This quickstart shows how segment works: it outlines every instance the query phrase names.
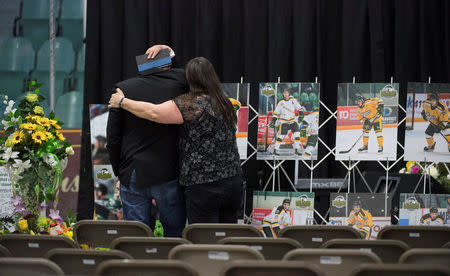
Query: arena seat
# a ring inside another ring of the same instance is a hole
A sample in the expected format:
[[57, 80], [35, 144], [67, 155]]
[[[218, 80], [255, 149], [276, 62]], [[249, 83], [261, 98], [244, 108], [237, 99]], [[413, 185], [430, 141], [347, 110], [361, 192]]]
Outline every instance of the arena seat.
[[450, 248], [450, 242], [448, 242], [446, 243], [441, 247], [446, 248]]
[[273, 261], [275, 260], [267, 261], [240, 261], [239, 260], [230, 262], [225, 266], [220, 275], [223, 276], [266, 276], [272, 275], [295, 276], [299, 275], [306, 276], [319, 276], [325, 275], [317, 266], [300, 262], [295, 262]]
[[223, 245], [211, 244], [207, 245], [199, 244], [192, 244], [190, 245], [186, 244], [184, 245], [180, 245], [172, 249], [169, 254], [169, 259], [183, 261], [190, 264], [196, 268], [200, 276], [218, 275], [220, 272], [229, 261], [236, 260], [264, 260], [263, 254], [247, 246], [237, 245]]
[[21, 275], [33, 275], [37, 276], [44, 275], [64, 275], [64, 273], [60, 267], [53, 262], [43, 258], [29, 258], [7, 257], [5, 258], [0, 258], [0, 276]]
[[350, 275], [353, 276], [417, 276], [446, 276], [450, 275], [450, 271], [441, 266], [425, 265], [398, 264], [397, 264], [363, 264], [356, 268]]
[[80, 245], [82, 244], [86, 244], [91, 247], [108, 247], [114, 239], [127, 236], [142, 237], [152, 237], [153, 233], [148, 226], [140, 222], [134, 221], [99, 220], [96, 221], [92, 220], [81, 220], [76, 223], [73, 228], [75, 241]]
[[[55, 40], [55, 62], [54, 60], [55, 68], [55, 100], [66, 91], [68, 90], [69, 86], [68, 78], [74, 68], [75, 58], [75, 54], [71, 42], [65, 38], [61, 37], [57, 37]], [[40, 94], [44, 96], [49, 101], [49, 90], [50, 86], [49, 82], [50, 76], [49, 70], [50, 70], [49, 60], [50, 54], [49, 42], [47, 39], [38, 51], [36, 69], [33, 73], [31, 79], [43, 84], [40, 90]]]
[[[32, 43], [35, 50], [39, 49], [44, 41], [49, 39], [49, 20], [50, 0], [22, 0], [23, 5], [22, 12], [19, 23], [23, 32], [23, 36], [29, 39]], [[57, 21], [58, 12], [60, 4], [60, 0], [55, 0], [55, 16]]]
[[133, 259], [130, 255], [124, 252], [117, 250], [94, 250], [72, 249], [52, 249], [43, 257], [58, 265], [63, 271], [67, 275], [93, 275], [98, 265], [102, 262], [107, 260], [118, 259]]
[[172, 260], [145, 260], [147, 261], [139, 260], [109, 260], [101, 263], [97, 268], [96, 275], [107, 276], [125, 276], [148, 275], [156, 275], [187, 276], [197, 276], [198, 272], [188, 263]]
[[262, 233], [255, 227], [250, 225], [236, 224], [190, 224], [183, 230], [182, 237], [191, 242], [195, 244], [213, 244], [226, 237], [263, 237]]
[[306, 248], [318, 248], [322, 246], [322, 244], [329, 240], [341, 238], [342, 239], [361, 239], [361, 235], [353, 228], [349, 226], [340, 226], [318, 225], [314, 225], [312, 226], [289, 226], [283, 229], [279, 233], [278, 237], [290, 238], [297, 241], [301, 244]]
[[58, 118], [59, 116], [60, 121], [64, 122], [63, 129], [82, 129], [83, 109], [83, 94], [77, 91], [72, 91], [62, 95], [57, 98], [55, 106], [55, 113]]
[[35, 53], [29, 40], [21, 37], [15, 37], [7, 40], [1, 45], [0, 50], [2, 57], [0, 60], [0, 94], [7, 94], [12, 99], [13, 99], [21, 95], [25, 89], [25, 80], [27, 79], [28, 75], [34, 68]]
[[397, 263], [401, 255], [406, 252], [410, 248], [405, 243], [397, 240], [373, 240], [351, 239], [334, 239], [328, 241], [322, 245], [322, 248], [335, 249], [358, 249], [362, 251], [372, 252], [376, 254], [384, 263]]
[[256, 250], [260, 251], [263, 255], [266, 260], [280, 260], [290, 251], [299, 248], [303, 247], [301, 244], [294, 240], [286, 238], [262, 238], [240, 237], [230, 237], [222, 239], [218, 242], [219, 244], [236, 245], [247, 245]]
[[378, 239], [386, 239], [399, 240], [405, 242], [409, 247], [414, 248], [438, 248], [442, 246], [449, 241], [450, 233], [450, 227], [444, 226], [392, 226], [383, 227], [378, 234]]
[[62, 36], [67, 37], [72, 43], [76, 51], [79, 49], [83, 42], [83, 30], [84, 32], [83, 23], [83, 17], [84, 13], [83, 0], [63, 0], [61, 6], [61, 16], [59, 22], [60, 23]]
[[11, 257], [11, 254], [9, 250], [5, 247], [1, 245], [0, 246], [0, 257]]
[[168, 255], [170, 250], [176, 246], [184, 244], [190, 244], [190, 242], [184, 239], [180, 238], [166, 238], [144, 237], [122, 237], [116, 239], [112, 241], [109, 247], [112, 249], [120, 250], [129, 254], [135, 259], [168, 259]]
[[38, 235], [33, 235], [23, 234], [19, 235], [15, 234], [5, 234], [0, 236], [0, 245], [1, 245], [7, 248], [13, 257], [42, 257], [50, 250], [56, 248], [77, 248], [77, 245], [70, 239], [66, 237], [62, 236]]
[[372, 252], [364, 252], [359, 250], [343, 249], [298, 249], [288, 252], [282, 261], [301, 261], [310, 264], [315, 264], [327, 275], [347, 275], [359, 265], [365, 263], [381, 263], [381, 259]]
[[425, 249], [421, 248], [417, 248], [409, 250], [403, 254], [400, 258], [399, 263], [412, 264], [421, 264], [440, 265], [444, 266], [448, 269], [450, 269], [450, 249], [442, 248], [432, 248], [434, 249], [429, 248]]

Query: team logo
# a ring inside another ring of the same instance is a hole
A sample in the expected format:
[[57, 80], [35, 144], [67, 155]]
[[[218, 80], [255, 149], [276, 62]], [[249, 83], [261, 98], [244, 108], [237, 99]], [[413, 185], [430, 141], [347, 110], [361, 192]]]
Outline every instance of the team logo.
[[108, 179], [112, 178], [112, 174], [107, 170], [109, 169], [104, 168], [100, 170], [97, 173], [97, 178], [100, 179]]
[[380, 94], [381, 97], [388, 98], [396, 97], [398, 93], [396, 89], [395, 89], [393, 85], [389, 84], [390, 85], [387, 85], [381, 89]]
[[267, 84], [263, 87], [265, 88], [262, 88], [261, 92], [263, 95], [270, 96], [275, 94], [275, 90], [274, 89], [271, 85]]
[[418, 209], [420, 208], [420, 204], [415, 197], [411, 197], [406, 199], [402, 206], [403, 209]]
[[346, 199], [342, 196], [340, 195], [336, 197], [332, 202], [332, 206], [338, 208], [342, 208], [346, 206]]
[[301, 195], [295, 202], [295, 206], [305, 209], [311, 207], [311, 202], [306, 195]]

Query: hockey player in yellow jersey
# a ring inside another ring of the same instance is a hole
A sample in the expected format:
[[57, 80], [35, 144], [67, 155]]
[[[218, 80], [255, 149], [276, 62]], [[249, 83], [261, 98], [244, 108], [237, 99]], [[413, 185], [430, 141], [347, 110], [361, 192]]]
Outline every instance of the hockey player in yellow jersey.
[[384, 109], [384, 104], [381, 98], [373, 98], [367, 99], [363, 96], [358, 96], [357, 101], [358, 108], [357, 113], [357, 117], [363, 124], [363, 146], [357, 150], [360, 152], [367, 152], [368, 148], [369, 138], [372, 127], [377, 137], [378, 147], [378, 151], [379, 153], [383, 152], [383, 138], [382, 129], [383, 131], [382, 121]]
[[423, 105], [423, 110], [421, 114], [425, 121], [427, 121], [430, 123], [425, 132], [426, 136], [427, 146], [424, 147], [424, 151], [429, 152], [434, 151], [436, 142], [435, 142], [433, 137], [435, 133], [440, 133], [444, 136], [447, 142], [448, 149], [450, 153], [450, 132], [449, 111], [443, 103], [439, 101], [439, 94], [433, 92]]
[[356, 200], [353, 204], [353, 209], [350, 213], [348, 219], [348, 224], [349, 226], [353, 226], [355, 228], [360, 232], [364, 239], [368, 240], [370, 237], [373, 224], [372, 216], [370, 212], [361, 208], [361, 202], [357, 201]]

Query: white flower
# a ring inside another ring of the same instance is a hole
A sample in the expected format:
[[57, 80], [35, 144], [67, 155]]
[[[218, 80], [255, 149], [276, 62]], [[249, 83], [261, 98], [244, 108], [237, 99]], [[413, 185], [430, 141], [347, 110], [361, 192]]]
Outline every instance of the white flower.
[[403, 168], [398, 172], [401, 173], [405, 173], [406, 169], [404, 168]]
[[71, 145], [69, 148], [68, 146], [65, 150], [65, 152], [69, 155], [74, 155], [75, 152], [74, 151]]
[[45, 163], [46, 163], [52, 167], [55, 167], [57, 164], [56, 160], [54, 159], [53, 155], [49, 154], [47, 154], [47, 153], [43, 155], [43, 159]]
[[436, 167], [435, 166], [431, 166], [429, 169], [429, 173], [432, 177], [437, 178], [438, 178], [439, 174], [439, 173]]
[[22, 178], [11, 165], [8, 164], [5, 166], [7, 171], [10, 178], [10, 180], [13, 184], [14, 183], [21, 179]]
[[450, 180], [450, 174], [448, 174], [447, 177], [448, 180]]
[[4, 114], [9, 114], [9, 112], [11, 112], [15, 113], [16, 109], [13, 109], [14, 103], [13, 99], [12, 101], [11, 99], [8, 103], [8, 104], [5, 109]]
[[9, 126], [9, 122], [4, 120], [2, 120], [1, 123], [2, 124], [4, 129], [6, 130]]
[[61, 165], [61, 168], [63, 172], [66, 168], [68, 163], [68, 158], [66, 157], [60, 161]]
[[11, 122], [15, 123], [19, 122], [19, 117], [11, 117]]
[[14, 159], [18, 158], [18, 156], [19, 152], [14, 151], [13, 153], [12, 148], [7, 148], [3, 154], [2, 155], [2, 159], [6, 161], [7, 163], [10, 159]]
[[13, 164], [13, 167], [17, 168], [17, 174], [21, 174], [23, 172], [27, 169], [31, 167], [30, 160], [26, 160], [24, 163], [23, 161], [19, 159], [16, 159], [14, 160], [15, 164]]

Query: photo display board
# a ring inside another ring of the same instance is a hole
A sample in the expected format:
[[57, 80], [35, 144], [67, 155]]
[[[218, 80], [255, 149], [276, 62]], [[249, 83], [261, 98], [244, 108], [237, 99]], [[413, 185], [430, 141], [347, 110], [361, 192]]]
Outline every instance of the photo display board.
[[338, 83], [337, 100], [336, 151], [336, 160], [381, 160], [396, 160], [397, 156], [397, 138], [398, 116], [398, 99], [399, 83]]
[[279, 231], [280, 230], [287, 226], [294, 225], [312, 225], [314, 222], [314, 193], [304, 192], [277, 192], [255, 191], [253, 193], [253, 217], [252, 224], [258, 227], [264, 233], [266, 237], [276, 237]]
[[418, 194], [400, 193], [400, 202], [399, 225], [411, 225], [446, 226], [450, 226], [450, 194]]
[[257, 160], [299, 160], [303, 159], [308, 160], [317, 160], [317, 151], [319, 124], [320, 83], [259, 83], [259, 107], [257, 149]]
[[351, 226], [361, 233], [362, 238], [367, 239], [376, 239], [379, 231], [384, 227], [391, 224], [390, 210], [392, 200], [388, 194], [385, 202], [385, 194], [359, 193], [331, 193], [330, 198], [330, 214], [329, 223], [332, 225], [349, 225]]
[[405, 153], [404, 160], [411, 161], [444, 162], [450, 162], [450, 124], [449, 119], [450, 97], [450, 83], [408, 83], [408, 88], [406, 108], [407, 112], [405, 138]]
[[227, 97], [229, 98], [236, 112], [238, 120], [236, 131], [236, 138], [240, 159], [246, 159], [247, 157], [248, 126], [249, 109], [248, 105], [249, 103], [250, 83], [222, 83], [222, 88]]

